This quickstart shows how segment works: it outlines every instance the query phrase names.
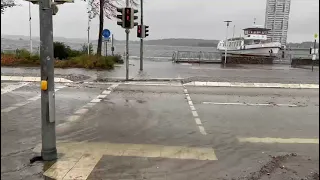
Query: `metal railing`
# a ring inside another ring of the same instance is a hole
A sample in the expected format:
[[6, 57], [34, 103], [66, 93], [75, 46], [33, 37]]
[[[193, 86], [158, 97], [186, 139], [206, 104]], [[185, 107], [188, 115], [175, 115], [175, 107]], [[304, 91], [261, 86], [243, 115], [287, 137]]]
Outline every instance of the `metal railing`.
[[182, 62], [186, 62], [190, 63], [194, 62], [195, 63], [202, 63], [200, 62], [207, 63], [220, 63], [221, 61], [221, 53], [217, 52], [212, 52], [198, 51], [200, 52], [194, 51], [175, 51], [172, 56], [172, 61], [176, 63]]

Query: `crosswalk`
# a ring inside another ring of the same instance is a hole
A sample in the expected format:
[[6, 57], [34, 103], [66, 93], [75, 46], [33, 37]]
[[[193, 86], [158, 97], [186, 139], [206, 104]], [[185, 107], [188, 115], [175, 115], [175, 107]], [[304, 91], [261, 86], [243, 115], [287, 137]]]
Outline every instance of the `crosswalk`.
[[[206, 142], [206, 146], [168, 145], [133, 143], [117, 143], [104, 141], [100, 142], [76, 142], [72, 141], [58, 142], [57, 146], [59, 152], [65, 154], [54, 165], [44, 172], [44, 175], [56, 179], [87, 179], [99, 161], [105, 156], [139, 157], [148, 158], [163, 158], [183, 160], [215, 161], [223, 161], [221, 150], [216, 147], [210, 138], [215, 139], [218, 134], [213, 134], [216, 129], [213, 126], [211, 130], [196, 138], [210, 140]], [[111, 96], [115, 88], [119, 85], [118, 83], [104, 84], [99, 86], [95, 86], [96, 88], [82, 86], [77, 84], [56, 83], [55, 87], [56, 95], [56, 113], [57, 129], [58, 134], [60, 132], [71, 123], [78, 122], [85, 115], [96, 107], [102, 104], [105, 100]], [[1, 82], [1, 113], [3, 117], [25, 116], [30, 117], [27, 113], [33, 113], [37, 111], [40, 112], [40, 102], [41, 94], [39, 82]], [[266, 137], [234, 136], [235, 142], [249, 146], [252, 144], [262, 144], [266, 145], [275, 144], [288, 144], [319, 145], [319, 138], [312, 139], [308, 138], [284, 138]], [[185, 122], [191, 121], [193, 115], [196, 124], [200, 124], [200, 115], [205, 120], [201, 123], [204, 129], [208, 127], [208, 121], [212, 118], [206, 118], [203, 114], [207, 114], [211, 116], [211, 114], [204, 111], [207, 108], [213, 108], [207, 105], [212, 101], [206, 103], [202, 103], [203, 101], [198, 100], [193, 104], [190, 97], [193, 96], [192, 91], [188, 92], [186, 88], [181, 90], [181, 94], [182, 98], [180, 103], [191, 109], [190, 119], [186, 119]], [[76, 136], [80, 136], [80, 134], [86, 134], [85, 129], [81, 129]], [[41, 146], [40, 143], [33, 151], [40, 152]], [[112, 109], [113, 106], [108, 106], [106, 102], [103, 107]], [[215, 108], [224, 108], [224, 106], [215, 106]], [[195, 106], [200, 110], [196, 113]], [[184, 94], [189, 104], [185, 102]], [[40, 119], [40, 114], [35, 115]], [[123, 84], [129, 86], [133, 84]], [[171, 103], [178, 99], [173, 99]], [[246, 106], [240, 106], [242, 109]], [[145, 85], [150, 87], [150, 84]], [[198, 98], [191, 98], [193, 100]]]

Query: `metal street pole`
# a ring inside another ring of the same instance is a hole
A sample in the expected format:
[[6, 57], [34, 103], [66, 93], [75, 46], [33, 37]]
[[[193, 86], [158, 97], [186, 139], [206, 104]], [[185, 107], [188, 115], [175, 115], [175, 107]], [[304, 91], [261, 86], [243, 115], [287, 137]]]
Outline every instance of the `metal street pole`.
[[226, 33], [225, 48], [225, 53], [224, 66], [226, 66], [227, 60], [227, 51], [228, 37], [228, 31], [229, 23], [233, 21], [223, 21], [227, 23]]
[[88, 1], [88, 8], [87, 6], [88, 12], [88, 22], [87, 37], [87, 54], [90, 55], [90, 19], [91, 21], [90, 17], [90, 13], [89, 9], [90, 5], [90, 1]]
[[[126, 80], [129, 80], [129, 36], [130, 30], [128, 29], [125, 30], [126, 34]], [[129, 0], [126, 0], [126, 7], [129, 7]]]
[[[140, 41], [140, 71], [143, 71], [143, 39], [141, 36]], [[143, 26], [143, 0], [140, 1], [141, 5], [141, 26]]]
[[30, 54], [32, 54], [33, 47], [32, 42], [32, 33], [31, 18], [31, 3], [29, 0], [29, 29], [30, 43]]
[[[314, 53], [316, 57], [316, 40], [315, 38], [314, 45]], [[312, 73], [314, 70], [314, 61], [316, 61], [312, 59]], [[312, 54], [312, 56], [313, 56], [313, 55]]]
[[235, 30], [235, 24], [233, 27], [233, 34], [232, 38], [234, 38]]
[[112, 33], [112, 40], [111, 44], [112, 42], [111, 46], [112, 56], [114, 56], [114, 35]]
[[107, 39], [105, 42], [105, 56], [107, 56], [107, 49], [108, 51], [107, 46]]
[[55, 124], [55, 102], [54, 79], [54, 70], [53, 47], [53, 27], [52, 16], [53, 12], [51, 6], [51, 0], [39, 0], [39, 7], [40, 29], [40, 49], [41, 71], [41, 80], [47, 83], [47, 89], [41, 89], [41, 124], [42, 146], [41, 155], [43, 160], [48, 161], [57, 159], [56, 139]]

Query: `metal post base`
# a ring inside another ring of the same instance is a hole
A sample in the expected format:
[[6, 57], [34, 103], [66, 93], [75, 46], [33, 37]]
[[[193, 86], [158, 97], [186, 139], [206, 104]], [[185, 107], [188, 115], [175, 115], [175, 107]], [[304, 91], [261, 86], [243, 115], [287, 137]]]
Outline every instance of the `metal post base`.
[[48, 150], [41, 150], [41, 155], [43, 160], [45, 161], [49, 161], [56, 160], [57, 158], [57, 150], [55, 147], [54, 149]]

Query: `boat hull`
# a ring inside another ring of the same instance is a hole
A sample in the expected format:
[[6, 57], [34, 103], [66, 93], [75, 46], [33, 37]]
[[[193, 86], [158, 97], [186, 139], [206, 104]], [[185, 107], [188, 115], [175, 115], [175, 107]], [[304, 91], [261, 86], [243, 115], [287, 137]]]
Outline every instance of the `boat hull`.
[[[261, 48], [247, 49], [231, 50], [233, 49], [227, 50], [228, 55], [229, 54], [239, 55], [243, 55], [260, 56], [276, 56], [278, 53], [280, 49], [279, 47], [267, 47], [265, 48]], [[221, 50], [219, 51], [224, 52], [224, 50]]]

